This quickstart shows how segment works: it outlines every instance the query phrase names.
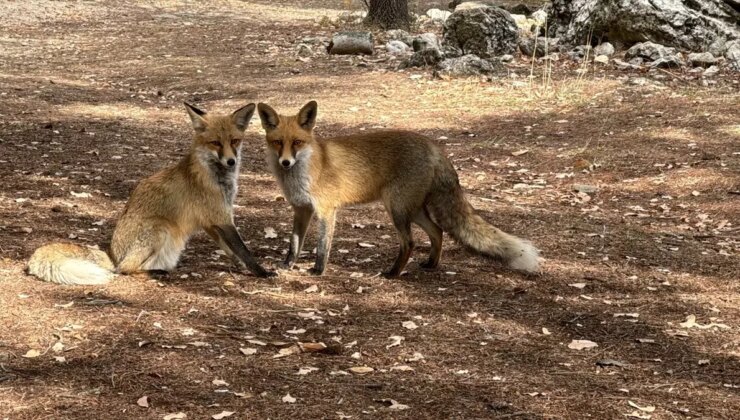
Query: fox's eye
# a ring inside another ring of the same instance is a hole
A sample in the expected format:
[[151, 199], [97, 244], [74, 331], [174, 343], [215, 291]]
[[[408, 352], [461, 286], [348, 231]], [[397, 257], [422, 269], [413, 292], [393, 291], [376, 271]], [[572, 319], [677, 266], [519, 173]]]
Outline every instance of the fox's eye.
[[293, 146], [301, 146], [299, 145], [303, 144], [303, 141], [299, 140], [297, 140], [297, 139], [293, 141]]
[[211, 141], [213, 142], [209, 142], [209, 144], [215, 147], [220, 147], [221, 145], [222, 144], [218, 141]]
[[238, 146], [241, 140], [239, 139], [232, 139], [231, 141], [231, 145], [234, 146]]
[[280, 140], [274, 140], [270, 142], [272, 143], [271, 144], [275, 146], [280, 146], [282, 145], [282, 141]]

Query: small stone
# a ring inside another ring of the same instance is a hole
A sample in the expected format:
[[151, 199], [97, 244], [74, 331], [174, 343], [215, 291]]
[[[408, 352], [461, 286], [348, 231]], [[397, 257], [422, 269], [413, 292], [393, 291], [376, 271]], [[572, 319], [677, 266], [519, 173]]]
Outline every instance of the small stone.
[[299, 44], [297, 48], [297, 56], [305, 58], [310, 57], [314, 54], [310, 46], [306, 44]]
[[695, 67], [708, 67], [713, 65], [717, 63], [718, 59], [714, 57], [714, 55], [708, 52], [704, 52], [702, 53], [692, 53], [688, 54], [688, 60], [691, 65]]
[[598, 192], [599, 188], [595, 186], [586, 184], [574, 184], [573, 186], [573, 190], [577, 192], [588, 194], [592, 194]]
[[386, 45], [386, 50], [389, 54], [394, 55], [402, 55], [406, 54], [410, 52], [410, 47], [402, 41], [398, 40], [390, 40]]
[[411, 47], [413, 42], [414, 37], [407, 32], [403, 30], [397, 29], [386, 31], [386, 35], [389, 40], [397, 40], [402, 42]]
[[426, 15], [433, 21], [439, 23], [444, 23], [448, 19], [452, 12], [434, 8], [427, 10]]
[[608, 42], [603, 42], [605, 43], [600, 44], [594, 48], [594, 52], [597, 56], [602, 55], [606, 55], [604, 56], [610, 57], [615, 53], [615, 49], [613, 45], [612, 44]]
[[598, 55], [594, 58], [594, 62], [602, 64], [607, 64], [609, 61], [609, 57], [606, 55], [605, 55], [601, 54], [603, 55]]
[[424, 33], [413, 39], [412, 43], [413, 51], [417, 52], [429, 49], [440, 49], [440, 42], [437, 36], [433, 33]]
[[703, 77], [711, 77], [715, 75], [719, 72], [719, 67], [718, 67], [715, 65], [713, 65], [704, 70], [702, 74]]

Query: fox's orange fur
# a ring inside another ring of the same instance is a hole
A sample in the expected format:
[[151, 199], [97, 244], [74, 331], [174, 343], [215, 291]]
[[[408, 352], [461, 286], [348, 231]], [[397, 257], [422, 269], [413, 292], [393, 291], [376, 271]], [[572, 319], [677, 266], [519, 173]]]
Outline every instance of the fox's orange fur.
[[294, 210], [294, 228], [289, 252], [283, 267], [292, 268], [301, 250], [309, 222], [315, 213], [319, 224], [319, 240], [316, 263], [311, 272], [319, 275], [324, 271], [330, 250], [337, 209], [354, 204], [382, 201], [399, 233], [401, 245], [399, 254], [387, 276], [398, 276], [406, 265], [414, 245], [410, 227], [412, 223], [419, 225], [429, 236], [432, 246], [430, 257], [424, 266], [432, 269], [439, 264], [443, 231], [447, 231], [458, 241], [481, 254], [502, 259], [513, 268], [529, 272], [539, 271], [538, 250], [527, 241], [505, 233], [484, 221], [474, 210], [465, 198], [453, 166], [438, 147], [426, 137], [416, 133], [400, 131], [385, 131], [324, 139], [315, 139], [313, 133], [317, 112], [317, 103], [312, 101], [301, 109], [297, 116], [281, 116], [265, 104], [258, 104], [258, 110], [266, 134], [268, 163]]
[[140, 182], [132, 194], [122, 215], [118, 221], [112, 237], [109, 259], [105, 253], [69, 244], [52, 244], [39, 248], [29, 260], [29, 273], [51, 282], [67, 284], [101, 284], [111, 280], [114, 271], [126, 274], [154, 270], [170, 271], [176, 267], [181, 253], [191, 235], [203, 229], [232, 257], [259, 276], [269, 275], [253, 258], [241, 240], [233, 223], [233, 203], [236, 195], [240, 156], [243, 134], [254, 112], [255, 104], [250, 104], [229, 115], [211, 115], [186, 104], [195, 130], [195, 135], [190, 151], [177, 165], [163, 170]]

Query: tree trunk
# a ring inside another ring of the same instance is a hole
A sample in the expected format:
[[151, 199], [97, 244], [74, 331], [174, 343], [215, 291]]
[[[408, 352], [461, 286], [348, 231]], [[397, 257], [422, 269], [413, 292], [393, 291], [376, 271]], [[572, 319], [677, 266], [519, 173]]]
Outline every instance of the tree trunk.
[[408, 29], [411, 21], [408, 6], [408, 0], [368, 0], [368, 14], [365, 20], [365, 24], [376, 25], [384, 29]]

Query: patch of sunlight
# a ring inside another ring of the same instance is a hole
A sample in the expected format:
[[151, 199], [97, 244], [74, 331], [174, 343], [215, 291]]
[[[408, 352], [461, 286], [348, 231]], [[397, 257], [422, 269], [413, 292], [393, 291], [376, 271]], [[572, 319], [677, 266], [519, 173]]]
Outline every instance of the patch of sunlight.
[[612, 187], [627, 191], [639, 192], [652, 191], [660, 191], [665, 194], [678, 196], [691, 194], [694, 190], [703, 191], [709, 191], [717, 189], [726, 189], [732, 187], [734, 180], [729, 173], [722, 173], [715, 169], [700, 168], [692, 168], [688, 169], [677, 169], [658, 175], [647, 176], [612, 185]]
[[[294, 22], [298, 20], [314, 20], [324, 16], [333, 17], [347, 9], [336, 9], [329, 7], [316, 8], [310, 7], [300, 7], [300, 2], [295, 6], [280, 4], [268, 1], [228, 0], [204, 2], [202, 5], [197, 3], [189, 3], [188, 8], [193, 12], [197, 12], [200, 16], [213, 18], [227, 16], [235, 19], [260, 20], [272, 22]], [[156, 9], [163, 12], [180, 12], [183, 5], [183, 0], [157, 0], [141, 6], [149, 10]]]
[[[468, 79], [437, 80], [431, 79], [428, 71], [419, 70], [408, 73], [373, 73], [356, 75], [351, 78], [336, 76], [302, 76], [281, 80], [279, 92], [267, 100], [277, 107], [278, 112], [288, 114], [296, 112], [303, 103], [302, 95], [307, 102], [306, 86], [314, 87], [309, 98], [318, 100], [320, 109], [320, 120], [324, 123], [334, 123], [346, 126], [366, 126], [382, 128], [398, 128], [418, 130], [447, 129], [461, 121], [478, 119], [489, 116], [504, 119], [525, 113], [568, 113], [574, 109], [607, 99], [621, 84], [606, 81], [582, 80], [577, 83], [569, 79], [551, 81], [548, 87], [531, 87], [519, 81], [507, 79], [489, 83]], [[350, 91], [353, 95], [335, 95], [342, 91]]]
[[160, 122], [166, 120], [182, 119], [181, 116], [186, 115], [184, 108], [181, 110], [177, 108], [172, 109], [146, 108], [124, 103], [93, 104], [76, 102], [61, 106], [57, 109], [57, 113], [63, 116], [76, 118], [79, 117], [105, 119], [118, 119], [135, 120], [150, 123]]
[[728, 135], [736, 137], [736, 140], [740, 140], [740, 124], [735, 124], [737, 125], [732, 125], [724, 126], [719, 128], [718, 131], [728, 134]]
[[671, 140], [689, 143], [698, 143], [702, 141], [702, 139], [694, 135], [686, 128], [670, 127], [660, 127], [646, 132], [645, 134], [649, 139], [664, 140]]

